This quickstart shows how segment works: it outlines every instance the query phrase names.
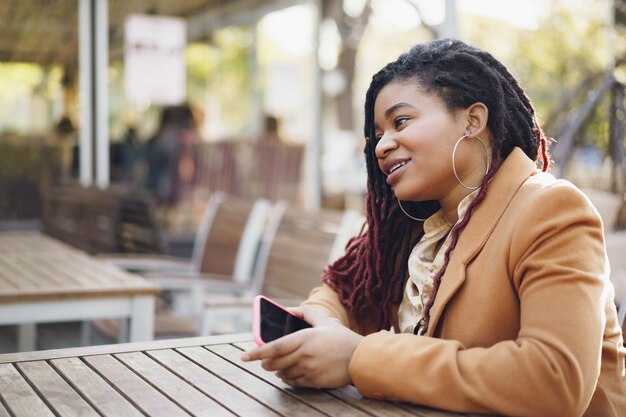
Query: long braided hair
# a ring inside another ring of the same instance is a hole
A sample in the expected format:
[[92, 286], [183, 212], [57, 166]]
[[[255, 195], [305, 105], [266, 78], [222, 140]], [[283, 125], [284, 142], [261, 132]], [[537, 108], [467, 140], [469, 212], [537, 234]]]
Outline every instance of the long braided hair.
[[[505, 67], [490, 54], [457, 40], [444, 39], [417, 45], [374, 75], [366, 95], [365, 104], [364, 135], [367, 139], [364, 151], [368, 176], [366, 204], [367, 223], [358, 235], [348, 243], [345, 254], [325, 270], [322, 279], [336, 291], [340, 299], [353, 316], [358, 317], [360, 322], [378, 319], [378, 329], [388, 329], [391, 324], [391, 307], [401, 302], [407, 276], [408, 258], [412, 248], [422, 236], [422, 222], [415, 222], [402, 212], [392, 191], [378, 165], [375, 149], [374, 103], [380, 90], [392, 81], [413, 81], [423, 92], [440, 97], [450, 112], [481, 101], [489, 110], [487, 124], [493, 135], [491, 167], [483, 179], [477, 196], [469, 206], [464, 217], [452, 228], [450, 243], [444, 255], [444, 264], [434, 277], [432, 295], [424, 307], [423, 325], [419, 331], [424, 335], [429, 327], [430, 314], [440, 283], [460, 234], [469, 221], [475, 209], [484, 199], [489, 181], [495, 174], [501, 163], [515, 147], [521, 148], [529, 158], [541, 163], [541, 170], [547, 171], [550, 164], [547, 139], [541, 127], [532, 104], [518, 83]], [[411, 203], [412, 211], [422, 212], [416, 216], [424, 218], [439, 209], [437, 201]]]

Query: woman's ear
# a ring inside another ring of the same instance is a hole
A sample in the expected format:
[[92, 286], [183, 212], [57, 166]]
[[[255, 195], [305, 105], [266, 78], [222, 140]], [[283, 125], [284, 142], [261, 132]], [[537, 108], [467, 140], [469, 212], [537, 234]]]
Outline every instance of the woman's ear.
[[489, 111], [487, 107], [484, 103], [480, 102], [476, 102], [468, 107], [466, 110], [467, 120], [468, 123], [467, 128], [469, 135], [474, 136], [479, 136], [484, 133], [487, 128], [488, 116]]

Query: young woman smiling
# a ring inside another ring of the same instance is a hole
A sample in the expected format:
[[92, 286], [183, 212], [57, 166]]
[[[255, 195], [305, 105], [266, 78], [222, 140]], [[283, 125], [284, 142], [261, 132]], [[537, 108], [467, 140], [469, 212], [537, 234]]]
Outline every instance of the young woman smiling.
[[365, 99], [365, 152], [368, 174], [367, 227], [348, 244], [345, 255], [324, 271], [322, 284], [296, 312], [315, 327], [294, 333], [243, 354], [242, 360], [262, 360], [262, 366], [293, 386], [327, 388], [354, 384], [363, 396], [410, 402], [453, 411], [518, 416], [626, 416], [626, 378], [624, 341], [618, 323], [606, 257], [601, 218], [589, 201], [573, 184], [547, 173], [550, 163], [547, 141], [530, 100], [506, 68], [491, 55], [454, 39], [417, 45], [374, 75]]

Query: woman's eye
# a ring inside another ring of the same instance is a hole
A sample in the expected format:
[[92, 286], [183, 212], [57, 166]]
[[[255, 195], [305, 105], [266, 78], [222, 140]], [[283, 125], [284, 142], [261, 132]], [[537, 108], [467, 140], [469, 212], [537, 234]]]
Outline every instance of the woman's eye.
[[396, 129], [397, 128], [404, 124], [407, 120], [408, 122], [408, 118], [404, 117], [400, 117], [394, 120]]

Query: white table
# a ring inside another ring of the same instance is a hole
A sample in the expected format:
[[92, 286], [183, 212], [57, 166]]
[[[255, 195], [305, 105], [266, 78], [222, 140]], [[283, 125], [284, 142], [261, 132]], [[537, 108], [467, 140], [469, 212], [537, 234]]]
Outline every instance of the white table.
[[36, 345], [36, 324], [48, 322], [81, 321], [105, 318], [127, 318], [131, 321], [128, 337], [130, 341], [141, 341], [152, 340], [154, 336], [154, 319], [155, 297], [159, 292], [159, 288], [140, 277], [97, 259], [85, 253], [39, 233], [27, 232], [0, 232], [0, 324], [19, 324], [18, 351], [34, 350]]

